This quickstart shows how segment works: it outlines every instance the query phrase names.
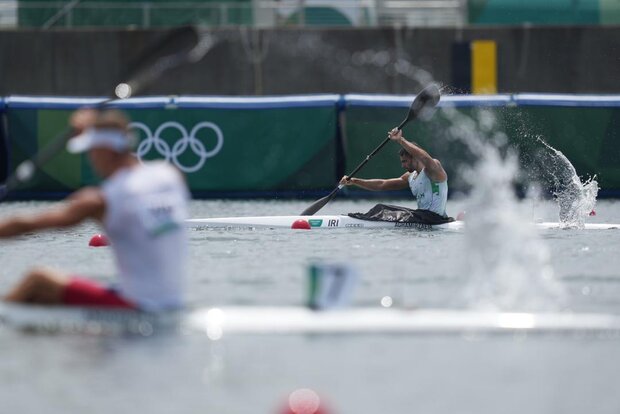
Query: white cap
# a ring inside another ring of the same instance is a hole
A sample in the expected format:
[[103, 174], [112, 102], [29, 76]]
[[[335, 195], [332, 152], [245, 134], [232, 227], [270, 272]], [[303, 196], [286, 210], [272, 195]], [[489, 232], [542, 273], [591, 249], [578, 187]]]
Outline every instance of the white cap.
[[130, 149], [134, 141], [133, 136], [119, 129], [102, 129], [88, 128], [81, 134], [74, 137], [69, 140], [66, 146], [68, 152], [73, 153], [81, 153], [94, 148], [107, 148], [119, 152], [124, 152]]

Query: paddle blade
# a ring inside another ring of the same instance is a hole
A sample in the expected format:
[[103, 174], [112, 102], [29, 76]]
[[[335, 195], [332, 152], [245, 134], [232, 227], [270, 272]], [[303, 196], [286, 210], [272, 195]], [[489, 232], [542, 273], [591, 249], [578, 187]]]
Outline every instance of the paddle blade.
[[402, 129], [407, 123], [417, 118], [428, 119], [433, 115], [436, 106], [440, 99], [440, 92], [436, 84], [430, 84], [421, 91], [415, 98], [410, 107], [409, 112], [406, 118], [398, 127], [398, 129]]
[[316, 201], [301, 213], [302, 216], [309, 216], [313, 215], [321, 209], [336, 196], [339, 189], [340, 191], [341, 186], [338, 186], [328, 195]]
[[136, 61], [122, 77], [124, 81], [116, 85], [114, 93], [118, 98], [125, 99], [134, 95], [146, 86], [152, 84], [154, 80], [159, 79], [164, 73], [187, 63], [195, 63], [201, 60], [216, 43], [215, 39], [207, 29], [192, 26], [184, 26], [172, 30], [150, 46], [147, 50], [138, 57]]

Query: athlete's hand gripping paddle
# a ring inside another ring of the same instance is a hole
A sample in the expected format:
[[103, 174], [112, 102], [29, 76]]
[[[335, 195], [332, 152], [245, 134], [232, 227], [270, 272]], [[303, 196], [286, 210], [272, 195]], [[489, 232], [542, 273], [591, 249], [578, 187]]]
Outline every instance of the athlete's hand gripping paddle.
[[[410, 107], [406, 118], [400, 124], [397, 128], [400, 130], [409, 122], [417, 118], [429, 119], [432, 114], [436, 105], [440, 99], [440, 93], [438, 87], [434, 84], [430, 84], [421, 91], [415, 98]], [[343, 188], [344, 184], [340, 184], [326, 196], [316, 201], [301, 213], [302, 216], [309, 216], [313, 215], [326, 205], [330, 201], [335, 197], [339, 190]], [[384, 141], [369, 154], [347, 177], [353, 177], [372, 157], [391, 140], [388, 136]]]
[[[209, 33], [192, 26], [184, 26], [172, 30], [156, 41], [149, 47], [136, 59], [137, 63], [132, 66], [122, 78], [122, 82], [117, 83], [111, 92], [107, 94], [108, 98], [96, 104], [95, 109], [103, 108], [115, 99], [125, 99], [131, 97], [158, 79], [165, 73], [184, 64], [197, 62], [202, 59], [215, 43], [213, 36]], [[5, 184], [0, 184], [0, 201], [4, 198], [6, 194], [32, 178], [37, 169], [46, 163], [62, 150], [68, 140], [77, 133], [71, 127], [59, 135], [52, 139], [48, 145], [30, 159], [23, 161], [7, 179]]]

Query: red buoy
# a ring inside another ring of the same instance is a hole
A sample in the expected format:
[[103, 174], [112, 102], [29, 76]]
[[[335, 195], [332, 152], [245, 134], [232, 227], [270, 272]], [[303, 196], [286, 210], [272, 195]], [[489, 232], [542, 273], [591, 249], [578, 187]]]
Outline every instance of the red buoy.
[[107, 237], [103, 234], [96, 234], [91, 238], [89, 242], [89, 246], [94, 247], [100, 247], [107, 246], [109, 245], [109, 241]]
[[294, 221], [291, 227], [293, 229], [299, 229], [310, 230], [311, 228], [311, 226], [308, 221], [307, 221], [303, 219], [299, 219], [295, 221]]
[[596, 216], [596, 212], [593, 208], [589, 214], [589, 216]]

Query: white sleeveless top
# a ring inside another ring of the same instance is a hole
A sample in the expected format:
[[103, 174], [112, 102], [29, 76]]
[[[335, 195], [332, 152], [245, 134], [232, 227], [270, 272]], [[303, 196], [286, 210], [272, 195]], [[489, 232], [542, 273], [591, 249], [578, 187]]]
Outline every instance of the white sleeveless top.
[[119, 273], [119, 293], [143, 309], [153, 311], [183, 307], [187, 249], [187, 241], [184, 221], [188, 216], [187, 208], [189, 193], [181, 174], [164, 161], [155, 161], [116, 171], [102, 186], [106, 207], [103, 225], [115, 255]]
[[417, 174], [413, 171], [408, 178], [409, 185], [413, 195], [417, 199], [418, 209], [429, 210], [445, 217], [446, 215], [446, 209], [448, 189], [447, 180], [439, 183], [435, 183], [430, 180], [423, 169]]

